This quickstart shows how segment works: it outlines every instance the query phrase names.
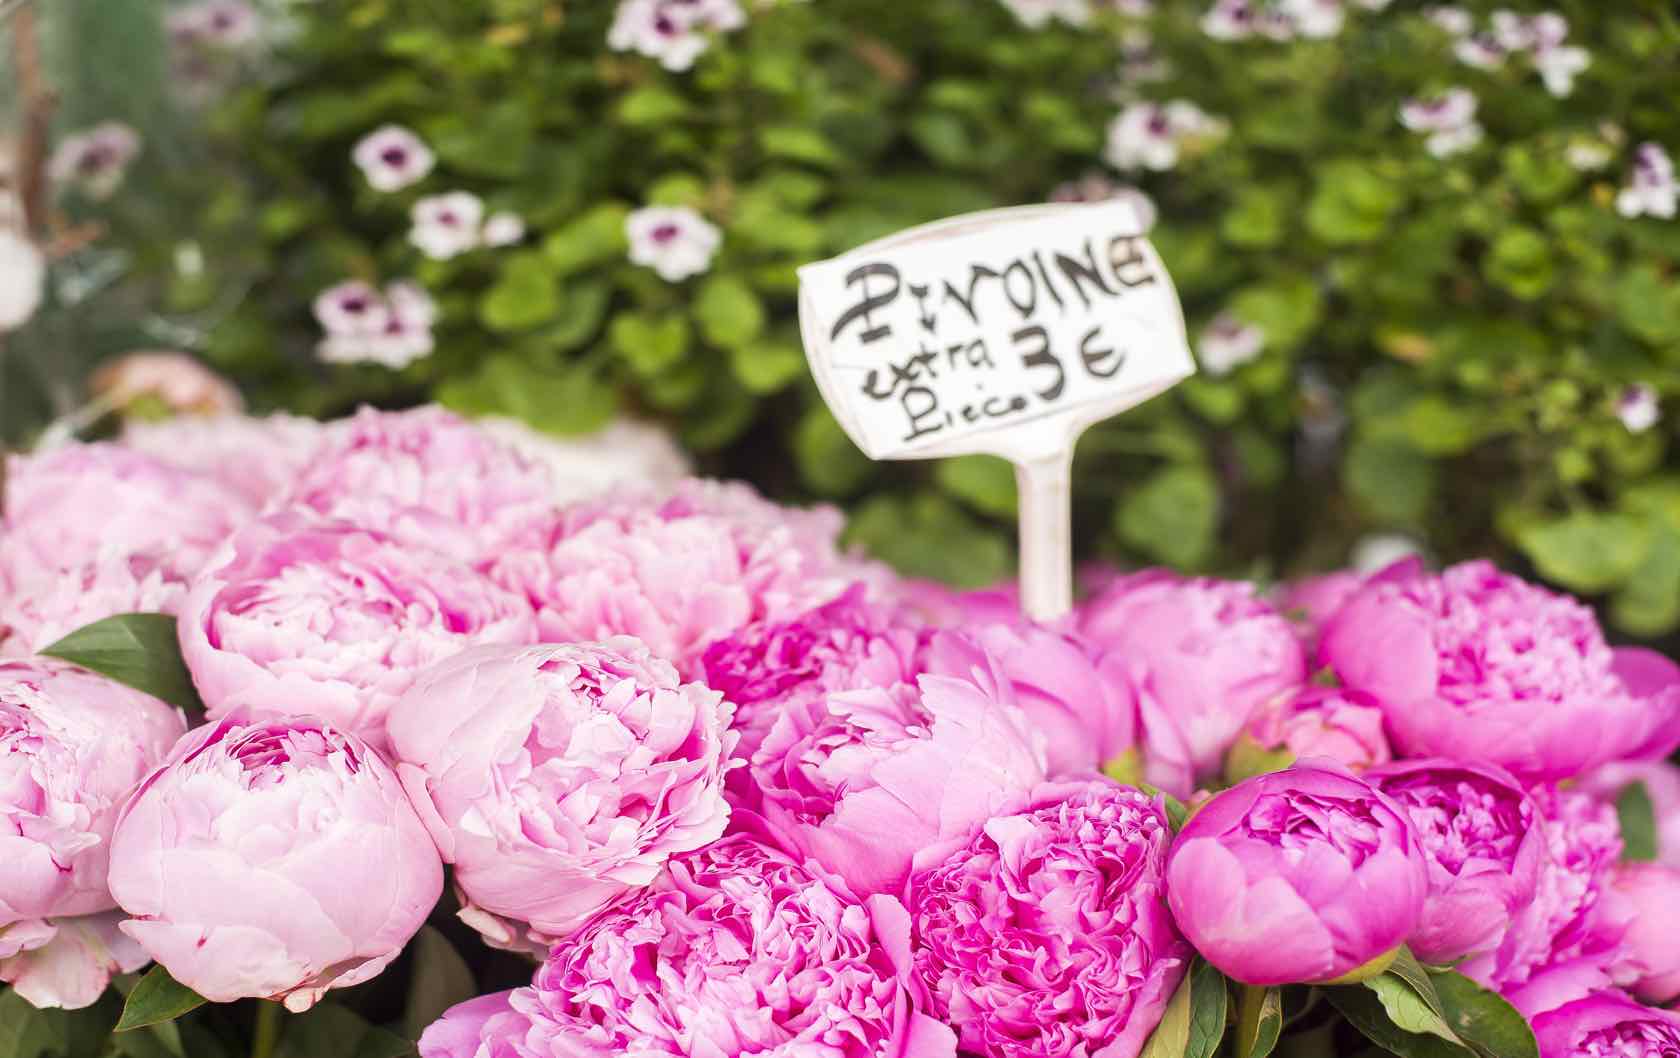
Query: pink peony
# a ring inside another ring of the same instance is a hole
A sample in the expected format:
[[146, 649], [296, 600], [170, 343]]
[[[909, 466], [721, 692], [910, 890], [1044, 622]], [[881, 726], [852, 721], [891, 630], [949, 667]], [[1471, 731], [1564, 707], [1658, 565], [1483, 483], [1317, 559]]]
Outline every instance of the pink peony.
[[898, 609], [869, 602], [864, 585], [855, 585], [838, 598], [788, 620], [756, 622], [709, 646], [700, 660], [704, 681], [736, 706], [734, 727], [741, 735], [736, 755], [750, 760], [780, 715], [796, 704], [831, 692], [913, 683], [922, 668], [922, 656], [930, 632]]
[[1145, 774], [1150, 782], [1178, 796], [1188, 796], [1196, 780], [1217, 773], [1227, 751], [1254, 712], [1266, 703], [1293, 692], [1306, 678], [1305, 660], [1291, 625], [1246, 583], [1182, 578], [1158, 569], [1116, 578], [1078, 610], [1078, 630], [1098, 650], [1104, 670], [1131, 687], [1138, 706]]
[[84, 1007], [97, 1000], [113, 972], [134, 970], [146, 960], [99, 915], [116, 907], [106, 883], [111, 834], [123, 801], [187, 728], [180, 714], [154, 698], [64, 663], [45, 659], [0, 662], [0, 910], [0, 977], [36, 1006]]
[[0, 656], [25, 656], [39, 652], [75, 630], [110, 616], [129, 613], [176, 613], [185, 596], [187, 580], [166, 561], [154, 555], [112, 553], [76, 568], [64, 570], [46, 568], [6, 556], [0, 547]]
[[1680, 1014], [1639, 1004], [1619, 992], [1602, 990], [1545, 1013], [1532, 1020], [1541, 1058], [1669, 1058], [1680, 1053]]
[[1365, 576], [1353, 571], [1337, 571], [1293, 581], [1280, 586], [1275, 596], [1278, 609], [1298, 623], [1304, 640], [1310, 647], [1314, 646], [1324, 625], [1346, 601], [1365, 584]]
[[1662, 864], [1638, 862], [1619, 863], [1611, 874], [1604, 898], [1616, 907], [1604, 917], [1623, 928], [1613, 936], [1620, 949], [1617, 961], [1610, 971], [1614, 982], [1628, 988], [1640, 999], [1655, 1003], [1667, 1003], [1680, 996], [1680, 914], [1680, 870]]
[[1382, 702], [1394, 748], [1408, 756], [1442, 755], [1495, 762], [1526, 778], [1564, 778], [1622, 756], [1665, 756], [1680, 739], [1680, 668], [1651, 651], [1608, 647], [1590, 608], [1501, 572], [1486, 562], [1464, 563], [1432, 576], [1414, 562], [1400, 562], [1378, 575], [1340, 609], [1325, 630], [1319, 653], [1349, 687], [1368, 692]]
[[900, 892], [915, 853], [933, 844], [959, 838], [1000, 809], [1018, 800], [1046, 778], [1044, 750], [996, 663], [984, 656], [963, 675], [922, 675], [918, 684], [832, 693], [795, 704], [780, 715], [751, 762], [749, 773], [761, 796], [764, 816], [779, 841], [800, 856], [814, 859], [861, 893]]
[[185, 470], [201, 473], [244, 495], [254, 510], [262, 510], [290, 490], [295, 479], [309, 465], [322, 439], [323, 427], [313, 420], [278, 413], [260, 418], [233, 413], [214, 415], [182, 415], [160, 421], [128, 421], [120, 438], [123, 446]]
[[1172, 836], [1161, 805], [1140, 791], [1101, 781], [1040, 790], [1027, 810], [990, 819], [974, 837], [944, 854], [923, 854], [908, 886], [915, 971], [929, 998], [929, 1012], [952, 1025], [964, 1053], [996, 1058], [1135, 1058], [1156, 1027], [1193, 954], [1174, 926], [1165, 898], [1165, 858]]
[[442, 870], [438, 854], [391, 768], [363, 742], [311, 717], [266, 721], [229, 716], [189, 733], [124, 806], [111, 843], [110, 891], [130, 917], [120, 927], [178, 980], [215, 1003], [251, 997], [281, 1000], [293, 1011], [305, 1010], [329, 991], [375, 978], [401, 951], [442, 895]]
[[235, 534], [217, 560], [194, 580], [179, 617], [180, 649], [212, 720], [244, 707], [268, 715], [316, 714], [383, 747], [386, 713], [424, 668], [475, 643], [529, 643], [535, 638], [530, 611], [522, 601], [449, 556], [341, 522], [317, 520], [300, 511], [272, 513]]
[[865, 568], [841, 555], [835, 543], [841, 519], [827, 507], [808, 511], [779, 507], [762, 499], [747, 486], [689, 480], [668, 497], [632, 494], [568, 508], [551, 526], [547, 548], [514, 551], [495, 562], [492, 571], [500, 583], [522, 591], [536, 608], [543, 638], [554, 641], [592, 641], [622, 634], [634, 635], [687, 676], [698, 675], [706, 648], [755, 622], [787, 620], [840, 594]]
[[1577, 787], [1614, 805], [1628, 787], [1636, 783], [1641, 784], [1652, 803], [1656, 827], [1657, 861], [1669, 866], [1680, 867], [1680, 767], [1667, 761], [1640, 761], [1607, 764], [1583, 775], [1576, 782]]
[[735, 736], [728, 732], [731, 708], [717, 692], [696, 683], [680, 684], [675, 669], [624, 636], [598, 645], [500, 646], [467, 649], [424, 672], [390, 714], [387, 728], [402, 780], [448, 862], [465, 900], [461, 916], [500, 946], [516, 945], [523, 935], [541, 946], [566, 934], [619, 896], [652, 882], [670, 856], [704, 846], [720, 837], [730, 816], [721, 787]]
[[90, 378], [90, 390], [109, 407], [124, 408], [138, 400], [149, 398], [175, 412], [236, 413], [244, 406], [239, 392], [227, 381], [196, 359], [184, 353], [165, 351], [142, 351], [127, 354], [104, 364]]
[[552, 951], [529, 987], [460, 1004], [427, 1030], [418, 1045], [423, 1058], [669, 1058], [775, 1055], [839, 1058], [955, 1058], [952, 1030], [912, 1008], [910, 984], [909, 920], [902, 905], [890, 897], [873, 897], [864, 905], [748, 835], [736, 835], [672, 861], [668, 872], [620, 908], [604, 913]]
[[1383, 714], [1380, 704], [1372, 697], [1357, 691], [1308, 685], [1290, 698], [1271, 701], [1255, 712], [1227, 758], [1228, 773], [1244, 776], [1254, 773], [1252, 761], [1265, 760], [1267, 770], [1307, 758], [1328, 758], [1357, 771], [1390, 761], [1392, 754], [1383, 730]]
[[490, 560], [516, 544], [537, 542], [552, 513], [554, 486], [547, 471], [475, 426], [434, 405], [396, 413], [364, 408], [351, 418], [327, 425], [322, 442], [286, 497], [290, 503], [451, 554], [474, 563]]

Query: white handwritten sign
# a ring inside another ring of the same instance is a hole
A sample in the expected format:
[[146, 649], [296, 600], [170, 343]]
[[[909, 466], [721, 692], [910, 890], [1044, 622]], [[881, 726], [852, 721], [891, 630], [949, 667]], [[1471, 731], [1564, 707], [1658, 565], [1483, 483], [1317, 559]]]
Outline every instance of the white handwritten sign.
[[874, 459], [916, 459], [976, 453], [998, 454], [1016, 463], [1020, 487], [1024, 600], [1035, 617], [1053, 617], [1071, 605], [1068, 469], [1074, 443], [1084, 428], [1153, 396], [1195, 372], [1176, 292], [1129, 202], [1025, 207], [962, 216], [902, 232], [799, 270], [801, 327], [808, 359], [820, 390], [842, 427], [864, 452]]

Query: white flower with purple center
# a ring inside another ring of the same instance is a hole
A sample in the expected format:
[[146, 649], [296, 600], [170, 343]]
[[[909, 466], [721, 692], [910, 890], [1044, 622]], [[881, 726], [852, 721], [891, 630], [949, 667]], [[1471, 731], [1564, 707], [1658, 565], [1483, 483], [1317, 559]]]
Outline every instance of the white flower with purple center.
[[629, 244], [629, 258], [633, 263], [649, 267], [667, 281], [676, 282], [707, 271], [722, 239], [720, 230], [690, 207], [665, 207], [653, 206], [634, 211], [626, 218], [626, 231]]
[[1508, 52], [1491, 33], [1474, 33], [1460, 38], [1454, 46], [1454, 54], [1460, 62], [1475, 69], [1490, 70], [1500, 67], [1506, 59]]
[[1549, 92], [1560, 99], [1572, 94], [1575, 77], [1587, 68], [1590, 63], [1590, 53], [1585, 49], [1577, 46], [1562, 45], [1538, 50], [1532, 55], [1532, 62]]
[[501, 247], [516, 244], [524, 239], [526, 232], [525, 222], [518, 215], [510, 212], [503, 211], [492, 214], [485, 220], [482, 231], [483, 244], [490, 247]]
[[1400, 108], [1400, 121], [1408, 129], [1428, 136], [1424, 145], [1432, 155], [1443, 158], [1470, 149], [1481, 139], [1482, 130], [1475, 120], [1478, 99], [1468, 89], [1455, 87], [1433, 97], [1408, 99]]
[[1674, 167], [1671, 159], [1663, 147], [1654, 142], [1645, 142], [1636, 147], [1629, 183], [1617, 194], [1616, 207], [1619, 213], [1629, 218], [1647, 215], [1663, 218], [1673, 218], [1676, 213], [1677, 199], [1680, 195], [1680, 185], [1676, 184]]
[[0, 333], [18, 328], [33, 316], [42, 299], [46, 270], [44, 258], [39, 249], [18, 233], [0, 227]]
[[1163, 104], [1140, 102], [1128, 104], [1110, 124], [1105, 155], [1110, 164], [1124, 170], [1142, 168], [1161, 171], [1173, 168], [1178, 162], [1182, 147], [1189, 142], [1218, 135], [1224, 127], [1221, 121], [1208, 115], [1191, 102], [1180, 100]]
[[1639, 382], [1625, 387], [1618, 396], [1615, 406], [1615, 414], [1628, 431], [1636, 434], [1644, 432], [1656, 425], [1660, 418], [1660, 404], [1657, 393], [1651, 386]]
[[120, 186], [130, 164], [140, 151], [141, 142], [138, 133], [128, 125], [114, 121], [99, 124], [80, 133], [66, 136], [54, 151], [49, 163], [49, 176], [58, 185], [76, 187], [92, 199], [106, 199]]
[[1245, 323], [1230, 312], [1221, 312], [1202, 331], [1197, 344], [1197, 358], [1203, 371], [1212, 376], [1218, 377], [1226, 375], [1238, 367], [1256, 359], [1264, 349], [1265, 331], [1256, 325]]
[[241, 0], [201, 0], [203, 1], [172, 10], [167, 17], [166, 26], [170, 36], [177, 44], [200, 45], [222, 48], [237, 48], [257, 40], [261, 24], [256, 9]]
[[729, 32], [744, 26], [746, 17], [737, 0], [621, 0], [608, 34], [608, 46], [619, 51], [632, 51], [657, 60], [667, 69], [676, 72], [688, 70], [709, 45], [707, 34]]
[[387, 124], [364, 136], [353, 148], [353, 159], [373, 189], [387, 193], [397, 191], [412, 185], [425, 177], [435, 165], [435, 155], [414, 132], [402, 126]]
[[1258, 30], [1258, 12], [1252, 0], [1217, 0], [1202, 17], [1200, 24], [1203, 31], [1207, 36], [1219, 40], [1240, 40], [1253, 36]]
[[1435, 25], [1453, 37], [1464, 37], [1470, 35], [1474, 27], [1472, 16], [1462, 8], [1451, 6], [1440, 6], [1427, 9], [1426, 17]]
[[1289, 19], [1296, 33], [1303, 37], [1311, 39], [1323, 39], [1333, 37], [1340, 33], [1343, 27], [1345, 14], [1341, 0], [1279, 0], [1278, 9], [1283, 16]]
[[437, 260], [446, 260], [476, 248], [481, 244], [484, 207], [482, 200], [470, 192], [456, 191], [440, 195], [421, 198], [414, 203], [411, 210], [412, 227], [409, 236], [409, 241], [428, 257]]
[[1002, 0], [1020, 22], [1029, 29], [1041, 29], [1055, 19], [1070, 25], [1083, 26], [1089, 22], [1092, 15], [1089, 0]]
[[326, 334], [317, 347], [317, 356], [326, 363], [374, 362], [396, 370], [430, 354], [434, 346], [431, 329], [436, 317], [435, 303], [416, 283], [401, 281], [389, 284], [383, 293], [362, 281], [349, 281], [325, 290], [315, 299], [314, 312]]

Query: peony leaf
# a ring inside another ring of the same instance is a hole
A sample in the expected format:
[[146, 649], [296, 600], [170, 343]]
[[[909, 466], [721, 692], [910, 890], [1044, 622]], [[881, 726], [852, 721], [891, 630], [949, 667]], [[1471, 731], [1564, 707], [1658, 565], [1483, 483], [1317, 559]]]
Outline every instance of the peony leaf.
[[1440, 1005], [1431, 988], [1427, 999], [1405, 978], [1391, 971], [1364, 982], [1365, 987], [1375, 993], [1392, 1023], [1407, 1032], [1432, 1034], [1454, 1043], [1460, 1042], [1447, 1024], [1442, 1012], [1434, 1008]]
[[124, 1032], [176, 1019], [204, 1004], [206, 1000], [191, 989], [179, 983], [160, 965], [154, 965], [130, 993], [114, 1031]]
[[181, 656], [174, 617], [166, 614], [141, 613], [114, 615], [72, 632], [38, 653], [65, 660], [139, 690], [186, 711], [191, 721], [202, 717], [204, 708]]
[[1324, 995], [1360, 1033], [1383, 1049], [1402, 1058], [1478, 1058], [1475, 1051], [1436, 1034], [1410, 1032], [1395, 1024], [1372, 985], [1376, 981], [1388, 980], [1414, 998], [1417, 1010], [1429, 1015], [1426, 1005], [1403, 982], [1386, 974], [1362, 985], [1332, 987], [1324, 989]]
[[1448, 970], [1429, 974], [1447, 1012], [1447, 1020], [1462, 1040], [1482, 1058], [1539, 1058], [1539, 1051], [1531, 1028], [1523, 1016], [1502, 997], [1482, 987], [1461, 973]]
[[11, 1058], [44, 1058], [61, 1054], [64, 1046], [63, 1010], [38, 1010], [10, 989], [0, 990], [0, 1053]]
[[1189, 1043], [1191, 1018], [1190, 1013], [1193, 984], [1193, 975], [1187, 974], [1171, 998], [1157, 1026], [1139, 1053], [1139, 1058], [1184, 1058]]
[[1199, 957], [1193, 963], [1188, 979], [1191, 985], [1191, 1007], [1188, 1041], [1183, 1058], [1212, 1058], [1223, 1038], [1227, 1027], [1228, 981], [1220, 971]]
[[1419, 962], [1407, 946], [1401, 945], [1386, 972], [1400, 978], [1418, 994], [1437, 1017], [1446, 1020], [1446, 1010], [1425, 967]]
[[432, 926], [422, 926], [412, 945], [413, 969], [403, 1019], [403, 1029], [408, 1038], [417, 1039], [422, 1031], [451, 1007], [476, 995], [478, 991], [469, 967], [443, 934]]
[[1243, 985], [1236, 1037], [1236, 1058], [1266, 1058], [1276, 1046], [1282, 1029], [1282, 1012], [1281, 989], [1274, 987]]
[[1617, 798], [1616, 807], [1624, 846], [1622, 860], [1632, 862], [1651, 862], [1657, 858], [1657, 845], [1654, 807], [1645, 784], [1640, 780], [1623, 787]]

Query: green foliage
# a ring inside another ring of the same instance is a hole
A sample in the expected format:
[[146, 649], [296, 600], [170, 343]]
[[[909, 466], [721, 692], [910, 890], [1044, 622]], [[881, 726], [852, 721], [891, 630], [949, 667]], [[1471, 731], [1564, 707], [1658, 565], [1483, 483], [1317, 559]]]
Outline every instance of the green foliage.
[[[1265, 331], [1261, 355], [1223, 376], [1199, 378], [1086, 436], [1076, 482], [1079, 543], [1085, 554], [1269, 576], [1345, 560], [1359, 536], [1402, 529], [1445, 560], [1485, 554], [1604, 600], [1627, 632], [1652, 637], [1680, 625], [1680, 506], [1653, 494], [1675, 478], [1669, 423], [1635, 435], [1614, 417], [1617, 394], [1637, 381], [1680, 403], [1680, 227], [1615, 211], [1636, 143], [1655, 141], [1680, 154], [1680, 24], [1653, 4], [1558, 3], [1591, 62], [1568, 97], [1553, 97], [1521, 56], [1487, 72], [1464, 66], [1418, 4], [1348, 12], [1332, 39], [1216, 41], [1198, 25], [1205, 3], [1158, 3], [1148, 17], [1101, 9], [1089, 26], [1024, 29], [997, 0], [851, 0], [753, 5], [745, 28], [717, 36], [688, 72], [604, 45], [614, 3], [351, 1], [292, 8], [297, 30], [204, 111], [209, 140], [145, 156], [184, 162], [137, 172], [135, 190], [98, 211], [126, 256], [129, 317], [143, 307], [245, 385], [257, 404], [324, 414], [434, 395], [463, 411], [515, 415], [553, 431], [585, 430], [620, 408], [665, 419], [715, 473], [748, 475], [798, 497], [849, 500], [865, 523], [854, 535], [914, 569], [973, 581], [1006, 573], [1013, 506], [1001, 471], [978, 464], [871, 466], [848, 445], [806, 382], [796, 331], [796, 267], [906, 226], [967, 210], [1045, 200], [1058, 185], [1100, 171], [1109, 124], [1128, 99], [1188, 99], [1228, 129], [1186, 144], [1172, 170], [1129, 173], [1160, 207], [1154, 238], [1178, 283], [1193, 336], [1222, 311]], [[312, 294], [347, 277], [419, 279], [440, 303], [436, 353], [400, 372], [313, 363]], [[427, 261], [406, 238], [414, 199], [460, 188], [526, 220], [524, 244]], [[705, 274], [673, 284], [627, 259], [626, 215], [648, 204], [689, 206], [722, 230], [721, 247]], [[357, 138], [386, 121], [412, 126], [437, 151], [439, 166], [419, 186], [375, 194], [348, 158]], [[1400, 103], [1455, 84], [1476, 92], [1482, 142], [1440, 159], [1397, 120]], [[90, 89], [73, 104], [78, 121], [159, 111], [155, 76], [139, 94]], [[16, 340], [18, 370], [58, 362], [33, 332]], [[1570, 148], [1602, 152], [1602, 168], [1576, 168]], [[63, 16], [83, 25], [96, 5], [80, 0]], [[1129, 54], [1143, 29], [1158, 63]], [[11, 393], [52, 391], [26, 377]], [[127, 26], [149, 7], [119, 5]], [[1497, 2], [1465, 5], [1483, 21]]]
[[128, 995], [120, 1018], [114, 1030], [118, 1032], [128, 1032], [174, 1020], [205, 1004], [205, 998], [186, 986], [179, 983], [161, 965], [154, 965]]
[[179, 650], [175, 617], [163, 614], [124, 614], [110, 617], [80, 628], [40, 651], [44, 655], [60, 658], [142, 691], [182, 709], [195, 718], [203, 716], [204, 709]]

